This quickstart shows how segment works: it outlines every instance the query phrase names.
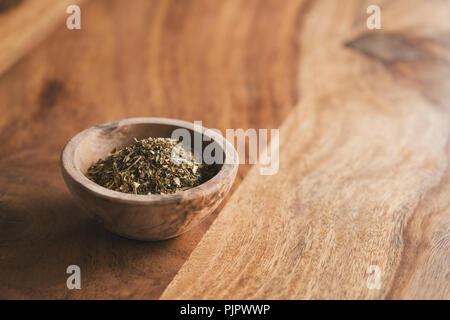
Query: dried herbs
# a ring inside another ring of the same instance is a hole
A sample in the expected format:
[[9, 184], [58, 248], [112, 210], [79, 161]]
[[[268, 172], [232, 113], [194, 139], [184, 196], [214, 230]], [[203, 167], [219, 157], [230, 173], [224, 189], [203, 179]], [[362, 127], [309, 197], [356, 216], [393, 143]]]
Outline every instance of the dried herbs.
[[112, 190], [128, 193], [141, 194], [169, 194], [194, 187], [210, 179], [217, 171], [216, 166], [205, 164], [195, 159], [192, 153], [185, 150], [177, 140], [166, 138], [151, 138], [139, 140], [135, 139], [135, 143], [120, 150], [114, 150], [105, 158], [100, 160], [89, 168], [86, 175], [89, 179], [102, 186]]

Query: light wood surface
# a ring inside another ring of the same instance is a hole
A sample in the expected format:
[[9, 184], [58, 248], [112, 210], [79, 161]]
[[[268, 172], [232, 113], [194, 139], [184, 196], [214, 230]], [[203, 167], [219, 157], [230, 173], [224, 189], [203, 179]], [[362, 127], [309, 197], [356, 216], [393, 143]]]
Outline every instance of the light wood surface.
[[[300, 103], [283, 124], [280, 134], [280, 172], [275, 176], [260, 176], [257, 166], [251, 171], [164, 293], [161, 298], [260, 299], [268, 298], [301, 299], [370, 299], [389, 298], [450, 299], [449, 267], [450, 211], [450, 108], [447, 91], [450, 85], [448, 34], [448, 23], [440, 19], [450, 15], [448, 3], [435, 1], [415, 3], [406, 14], [406, 4], [388, 2], [382, 7], [383, 31], [354, 30], [361, 7], [354, 1], [320, 1], [314, 3], [307, 14], [301, 34], [301, 54], [299, 91], [304, 93]], [[380, 273], [380, 289], [369, 288], [367, 269], [372, 265], [379, 266]], [[402, 20], [406, 15], [413, 20]]]
[[23, 56], [43, 39], [51, 33], [59, 23], [61, 28], [65, 26], [65, 19], [69, 16], [66, 12], [66, 8], [70, 5], [79, 5], [85, 0], [2, 0], [0, 7], [0, 75]]
[[[449, 127], [449, 63], [450, 5], [448, 1], [381, 1], [382, 30], [371, 31], [366, 29], [366, 8], [372, 1], [297, 0], [275, 1], [149, 1], [95, 0], [82, 5], [82, 31], [69, 31], [62, 25], [0, 77], [0, 298], [329, 298], [449, 298]], [[280, 173], [261, 177], [256, 166], [247, 176], [248, 166], [241, 167], [230, 200], [204, 223], [174, 240], [152, 243], [130, 241], [111, 234], [77, 207], [60, 176], [59, 154], [67, 140], [82, 129], [101, 123], [137, 116], [163, 116], [191, 121], [200, 119], [207, 128], [279, 128], [284, 121], [280, 135]], [[66, 268], [73, 263], [81, 266], [82, 290], [68, 290]], [[381, 290], [369, 290], [366, 285], [369, 265], [381, 267]]]

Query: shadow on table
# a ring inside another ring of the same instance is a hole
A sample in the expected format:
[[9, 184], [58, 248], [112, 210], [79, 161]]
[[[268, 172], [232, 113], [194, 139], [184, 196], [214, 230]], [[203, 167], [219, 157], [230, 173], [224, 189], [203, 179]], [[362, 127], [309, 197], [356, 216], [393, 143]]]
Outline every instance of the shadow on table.
[[[67, 192], [59, 192], [54, 198], [40, 199], [35, 194], [27, 197], [10, 196], [0, 202], [0, 298], [158, 298], [200, 239], [210, 222], [204, 223], [193, 231], [172, 240], [153, 242], [142, 242], [125, 239], [106, 230], [76, 205]], [[67, 279], [70, 275], [65, 272], [69, 265], [78, 265], [81, 270], [81, 290], [68, 290], [66, 284]]]

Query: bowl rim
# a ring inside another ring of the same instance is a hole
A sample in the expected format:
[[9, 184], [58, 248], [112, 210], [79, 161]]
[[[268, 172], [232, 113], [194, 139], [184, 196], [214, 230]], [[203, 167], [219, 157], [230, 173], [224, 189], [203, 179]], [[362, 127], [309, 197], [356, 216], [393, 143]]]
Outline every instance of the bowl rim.
[[[62, 171], [73, 179], [79, 185], [85, 190], [96, 196], [112, 201], [141, 205], [152, 204], [165, 204], [189, 200], [215, 192], [220, 189], [220, 181], [231, 179], [233, 181], [236, 175], [239, 164], [239, 159], [238, 154], [232, 144], [224, 137], [214, 130], [209, 130], [205, 127], [186, 121], [175, 119], [155, 117], [138, 117], [134, 118], [129, 118], [93, 126], [82, 131], [71, 138], [62, 150], [60, 160]], [[179, 191], [173, 194], [158, 194], [144, 195], [125, 193], [108, 189], [88, 179], [80, 169], [76, 167], [74, 159], [77, 149], [82, 141], [89, 136], [101, 130], [113, 131], [120, 126], [135, 125], [137, 124], [158, 124], [169, 125], [188, 129], [205, 135], [216, 141], [225, 153], [225, 159], [224, 163], [218, 172], [209, 180], [197, 186], [183, 191]], [[222, 146], [226, 146], [224, 151]], [[233, 161], [228, 162], [229, 158]]]

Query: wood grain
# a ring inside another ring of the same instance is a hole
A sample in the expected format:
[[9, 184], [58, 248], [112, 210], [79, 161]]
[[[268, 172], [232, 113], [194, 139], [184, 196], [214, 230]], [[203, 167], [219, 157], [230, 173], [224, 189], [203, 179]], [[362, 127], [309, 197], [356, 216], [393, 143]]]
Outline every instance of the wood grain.
[[[383, 30], [371, 31], [365, 29], [364, 13], [368, 3], [353, 1], [326, 1], [315, 1], [306, 16], [301, 34], [300, 72], [298, 90], [303, 93], [301, 101], [283, 124], [280, 134], [280, 171], [274, 176], [260, 176], [258, 166], [252, 169], [161, 297], [165, 299], [196, 298], [227, 299], [383, 299], [450, 299], [450, 249], [450, 106], [448, 98], [450, 75], [448, 68], [450, 49], [448, 40], [450, 5], [443, 1], [387, 1], [381, 3]], [[372, 265], [379, 266], [381, 273], [380, 289], [368, 289], [368, 268]]]
[[[110, 234], [85, 214], [72, 200], [60, 174], [59, 155], [66, 142], [79, 131], [93, 125], [130, 117], [147, 116], [162, 116], [190, 121], [201, 120], [205, 126], [223, 130], [227, 128], [277, 128], [298, 100], [300, 94], [297, 89], [299, 44], [298, 33], [302, 23], [302, 15], [306, 13], [305, 1], [196, 1], [99, 0], [87, 2], [82, 8], [82, 30], [70, 31], [62, 24], [56, 27], [55, 32], [0, 77], [0, 230], [0, 298], [158, 298], [214, 219], [214, 214], [198, 227], [174, 240], [154, 243], [135, 242]], [[66, 286], [66, 267], [71, 264], [79, 264], [82, 274], [82, 289], [70, 291]], [[249, 166], [241, 166], [235, 186], [240, 183]], [[53, 0], [50, 11], [60, 4], [61, 0]], [[15, 47], [23, 39], [17, 35]], [[4, 54], [9, 57], [15, 55], [13, 51]]]
[[66, 9], [70, 4], [79, 5], [85, 0], [63, 0], [59, 1], [51, 0], [2, 0], [0, 3], [0, 75], [23, 56], [43, 39], [50, 34], [58, 23], [61, 23], [61, 27], [65, 25], [64, 21], [68, 16]]

